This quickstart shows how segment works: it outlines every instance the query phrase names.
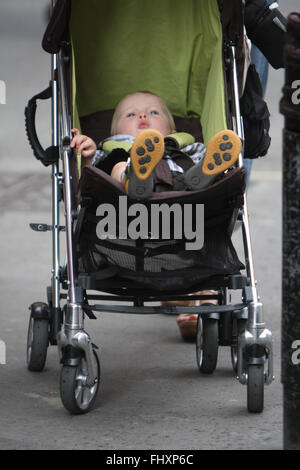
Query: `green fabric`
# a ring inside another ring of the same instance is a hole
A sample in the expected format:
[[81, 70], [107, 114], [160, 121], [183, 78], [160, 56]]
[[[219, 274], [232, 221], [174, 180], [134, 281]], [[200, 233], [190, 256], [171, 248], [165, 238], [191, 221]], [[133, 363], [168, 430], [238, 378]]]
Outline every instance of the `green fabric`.
[[195, 143], [195, 138], [191, 135], [187, 133], [183, 132], [176, 132], [178, 133], [173, 133], [167, 136], [168, 137], [175, 140], [177, 142], [178, 146], [179, 150], [180, 149], [187, 146], [192, 144]]
[[[177, 142], [178, 146], [179, 150], [180, 149], [195, 142], [195, 138], [191, 135], [187, 133], [181, 132], [183, 133], [174, 133], [167, 136], [173, 139]], [[102, 149], [110, 152], [117, 148], [121, 148], [127, 151], [129, 151], [132, 146], [133, 145], [129, 142], [123, 142], [112, 140], [106, 140], [102, 146]]]
[[119, 142], [112, 140], [108, 140], [102, 145], [102, 149], [106, 151], [110, 152], [117, 148], [121, 148], [127, 151], [129, 151], [132, 146], [132, 143], [128, 142]]
[[200, 117], [202, 125], [205, 143], [217, 132], [226, 127], [226, 122], [222, 65], [222, 33], [217, 0], [73, 0], [70, 26], [76, 62], [77, 102], [79, 115], [83, 116], [101, 110], [114, 108], [125, 95], [133, 92], [146, 90], [157, 94], [164, 99], [173, 114], [185, 117]]

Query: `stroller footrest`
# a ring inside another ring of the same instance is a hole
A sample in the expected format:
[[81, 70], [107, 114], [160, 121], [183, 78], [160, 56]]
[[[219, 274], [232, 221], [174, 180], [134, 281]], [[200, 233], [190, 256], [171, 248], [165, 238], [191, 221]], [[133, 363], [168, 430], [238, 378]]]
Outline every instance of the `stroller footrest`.
[[162, 314], [177, 315], [182, 313], [191, 314], [204, 314], [232, 312], [231, 313], [239, 312], [245, 308], [245, 304], [238, 304], [234, 305], [219, 305], [187, 307], [177, 306], [172, 307], [162, 306], [143, 306], [137, 307], [133, 306], [111, 305], [88, 305], [88, 309], [101, 312], [141, 314]]

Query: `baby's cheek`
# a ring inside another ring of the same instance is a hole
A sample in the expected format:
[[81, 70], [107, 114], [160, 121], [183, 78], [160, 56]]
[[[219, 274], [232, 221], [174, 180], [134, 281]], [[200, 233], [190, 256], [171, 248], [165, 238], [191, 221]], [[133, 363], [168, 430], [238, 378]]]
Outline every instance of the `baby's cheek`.
[[120, 134], [132, 134], [132, 132], [134, 128], [134, 124], [133, 119], [132, 121], [124, 122], [120, 123], [118, 127], [117, 128], [117, 132]]
[[171, 131], [170, 127], [169, 122], [164, 120], [159, 120], [161, 121], [157, 123], [157, 130], [158, 130], [165, 136], [167, 136]]

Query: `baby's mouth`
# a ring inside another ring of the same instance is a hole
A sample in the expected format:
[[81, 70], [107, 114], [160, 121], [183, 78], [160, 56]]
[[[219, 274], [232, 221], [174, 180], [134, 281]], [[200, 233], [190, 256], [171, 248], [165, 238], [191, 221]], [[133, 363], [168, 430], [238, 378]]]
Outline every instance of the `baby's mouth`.
[[145, 121], [141, 121], [138, 126], [139, 130], [140, 129], [148, 128], [149, 127], [149, 123]]

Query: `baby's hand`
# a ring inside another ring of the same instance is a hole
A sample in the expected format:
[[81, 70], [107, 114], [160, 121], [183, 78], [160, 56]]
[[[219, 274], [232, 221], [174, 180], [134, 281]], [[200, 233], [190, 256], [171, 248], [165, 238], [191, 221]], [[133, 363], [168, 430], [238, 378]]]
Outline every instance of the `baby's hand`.
[[92, 139], [87, 136], [83, 135], [81, 135], [78, 129], [74, 128], [73, 127], [72, 132], [74, 136], [70, 144], [71, 149], [76, 147], [78, 156], [80, 154], [84, 157], [93, 157], [95, 153], [97, 148], [95, 143]]

